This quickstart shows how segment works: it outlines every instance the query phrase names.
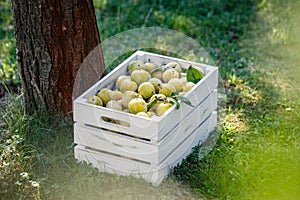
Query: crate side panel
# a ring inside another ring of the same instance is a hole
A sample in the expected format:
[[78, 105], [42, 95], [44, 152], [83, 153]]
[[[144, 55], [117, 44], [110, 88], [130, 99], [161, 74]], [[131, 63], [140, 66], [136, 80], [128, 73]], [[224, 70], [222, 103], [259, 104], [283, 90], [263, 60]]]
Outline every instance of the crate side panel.
[[217, 92], [215, 91], [214, 93], [201, 104], [196, 108], [194, 110], [190, 115], [186, 116], [186, 118], [171, 131], [171, 133], [158, 144], [159, 148], [158, 150], [159, 162], [160, 162], [179, 144], [199, 126], [205, 120], [206, 120], [217, 107]]
[[133, 138], [119, 135], [115, 134], [112, 132], [94, 128], [86, 126], [82, 126], [78, 124], [74, 124], [74, 143], [108, 152], [129, 157], [135, 159], [141, 160], [147, 162], [154, 162], [157, 158], [158, 152], [158, 148], [156, 145], [152, 145], [148, 143], [135, 140]]
[[[174, 107], [169, 113], [166, 113], [167, 117], [162, 118], [158, 124], [159, 135], [158, 136], [158, 141], [159, 141], [167, 135], [170, 130], [174, 127], [188, 115], [194, 111], [196, 106], [202, 105], [201, 104], [212, 96], [213, 96], [213, 102], [211, 98], [210, 105], [208, 106], [215, 107], [217, 103], [217, 90], [213, 88], [212, 87], [212, 92], [208, 93], [205, 93], [209, 91], [207, 90], [202, 93], [203, 92], [198, 92], [198, 98], [196, 93], [186, 97], [189, 98], [193, 95], [194, 99], [197, 97], [197, 103], [191, 104], [195, 106], [193, 107], [181, 102], [180, 105], [180, 109], [175, 111]], [[203, 86], [203, 88], [208, 88], [204, 86]]]
[[[157, 134], [158, 130], [157, 129], [158, 125], [156, 121], [150, 119], [146, 119], [141, 117], [135, 116], [131, 114], [100, 107], [96, 106], [77, 103], [74, 108], [75, 121], [84, 124], [91, 125], [97, 127], [103, 128], [114, 131], [128, 134], [134, 136], [148, 139], [153, 140], [157, 139]], [[101, 117], [106, 117], [121, 121], [124, 121], [130, 124], [130, 127], [124, 126], [117, 124], [109, 122], [105, 122]]]
[[[211, 126], [211, 117], [215, 117], [216, 113], [215, 113], [201, 125], [196, 131], [174, 150], [162, 164], [158, 165], [150, 165], [140, 162], [133, 160], [128, 159], [90, 150], [78, 145], [75, 148], [75, 158], [79, 161], [84, 161], [91, 164], [98, 169], [103, 172], [107, 172], [116, 174], [121, 175], [130, 175], [136, 177], [143, 178], [145, 181], [150, 182], [155, 185], [159, 185], [163, 179], [167, 176], [171, 168], [182, 162], [185, 157], [191, 153], [193, 147], [197, 145], [200, 137], [200, 133], [210, 132], [214, 130], [215, 126]], [[215, 125], [214, 121], [212, 124]]]

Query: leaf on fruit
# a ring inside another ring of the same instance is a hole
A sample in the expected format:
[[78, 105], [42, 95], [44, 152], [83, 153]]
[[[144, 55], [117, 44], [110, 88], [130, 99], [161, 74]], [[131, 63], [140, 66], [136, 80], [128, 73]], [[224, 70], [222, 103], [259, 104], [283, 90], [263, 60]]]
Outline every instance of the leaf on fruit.
[[170, 96], [173, 97], [174, 96], [178, 96], [179, 94], [179, 92], [172, 92]]
[[167, 99], [170, 103], [175, 104], [176, 107], [175, 107], [177, 111], [180, 107], [180, 104], [175, 98], [171, 97], [167, 97]]
[[149, 111], [155, 104], [158, 100], [159, 99], [154, 99], [154, 100], [148, 103], [147, 106], [147, 111]]
[[192, 82], [196, 84], [197, 83], [204, 77], [204, 74], [195, 68], [191, 66], [190, 65], [187, 71], [187, 82]]

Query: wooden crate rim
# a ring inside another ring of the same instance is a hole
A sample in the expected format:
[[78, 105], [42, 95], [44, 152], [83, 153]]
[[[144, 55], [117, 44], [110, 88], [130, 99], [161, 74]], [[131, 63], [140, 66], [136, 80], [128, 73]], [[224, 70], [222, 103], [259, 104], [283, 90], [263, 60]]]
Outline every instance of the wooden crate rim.
[[[189, 61], [182, 59], [167, 56], [148, 52], [144, 51], [138, 50], [126, 59], [109, 73], [92, 86], [77, 98], [73, 101], [73, 108], [75, 103], [82, 104], [83, 104], [90, 107], [90, 108], [99, 109], [103, 109], [107, 110], [112, 111], [112, 109], [101, 106], [102, 107], [87, 103], [86, 100], [85, 96], [91, 92], [94, 88], [94, 87], [98, 87], [100, 84], [105, 82], [106, 80], [110, 75], [115, 73], [126, 65], [137, 56], [144, 56], [146, 55], [158, 57], [164, 59], [169, 59], [173, 61], [188, 63], [194, 67], [199, 68], [199, 67], [204, 68], [207, 72], [207, 69], [209, 69], [207, 74], [206, 72], [204, 77], [205, 77], [209, 76], [215, 72], [218, 68], [218, 67], [201, 63], [198, 63], [193, 61]], [[121, 111], [113, 110], [113, 112], [115, 112], [125, 116], [128, 117], [128, 116], [133, 117], [139, 118], [142, 120], [152, 121], [157, 123], [161, 121], [162, 119], [163, 118], [175, 109], [175, 105], [174, 105], [169, 109], [161, 116], [155, 116], [151, 118], [147, 118], [128, 113]], [[190, 90], [186, 93], [186, 97], [187, 96], [194, 91], [196, 87], [203, 83], [205, 80], [205, 78], [203, 78]], [[126, 127], [121, 126], [125, 129]]]

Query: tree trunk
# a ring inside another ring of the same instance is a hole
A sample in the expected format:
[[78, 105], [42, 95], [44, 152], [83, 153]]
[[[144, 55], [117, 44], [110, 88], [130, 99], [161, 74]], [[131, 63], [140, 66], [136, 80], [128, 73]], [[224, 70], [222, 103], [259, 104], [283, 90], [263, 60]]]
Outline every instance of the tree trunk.
[[[97, 27], [95, 14], [92, 0], [12, 0], [13, 13], [17, 52], [17, 58], [24, 96], [27, 109], [31, 111], [36, 110], [45, 109], [54, 114], [62, 111], [66, 115], [71, 113], [72, 109], [72, 96], [74, 83], [77, 73], [82, 62], [95, 47], [100, 44], [100, 37]], [[101, 48], [96, 48], [100, 64], [96, 65], [91, 65], [86, 75], [91, 75], [88, 84], [82, 84], [86, 87], [88, 87], [100, 78], [104, 70], [104, 63]]]

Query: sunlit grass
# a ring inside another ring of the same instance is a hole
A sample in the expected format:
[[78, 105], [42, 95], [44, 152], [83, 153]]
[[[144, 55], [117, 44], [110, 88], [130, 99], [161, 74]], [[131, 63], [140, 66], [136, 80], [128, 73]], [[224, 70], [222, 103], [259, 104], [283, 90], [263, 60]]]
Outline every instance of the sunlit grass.
[[32, 175], [33, 162], [35, 151], [30, 145], [26, 133], [30, 132], [30, 122], [32, 117], [25, 114], [24, 107], [24, 103], [21, 96], [10, 95], [7, 103], [3, 109], [0, 109], [1, 119], [4, 123], [2, 125], [0, 137], [0, 185], [1, 189], [0, 194], [2, 199], [31, 198], [39, 199], [40, 193], [40, 187], [33, 174]]
[[[239, 84], [230, 87], [230, 83], [234, 81], [233, 77], [229, 75], [230, 102], [228, 107], [236, 111], [227, 114], [223, 128], [223, 132], [217, 145], [210, 155], [199, 161], [195, 160], [175, 171], [188, 184], [201, 193], [207, 193], [214, 197], [222, 199], [300, 199], [300, 131], [299, 126], [300, 120], [299, 105], [299, 55], [299, 34], [299, 19], [299, 2], [293, 1], [283, 5], [281, 1], [264, 1], [259, 6], [258, 18], [257, 22], [251, 24], [252, 28], [242, 42], [248, 55], [255, 57], [248, 72], [239, 71], [238, 77], [245, 82], [241, 84], [241, 88], [247, 88], [248, 94], [238, 88]], [[249, 100], [244, 102], [245, 98]]]

